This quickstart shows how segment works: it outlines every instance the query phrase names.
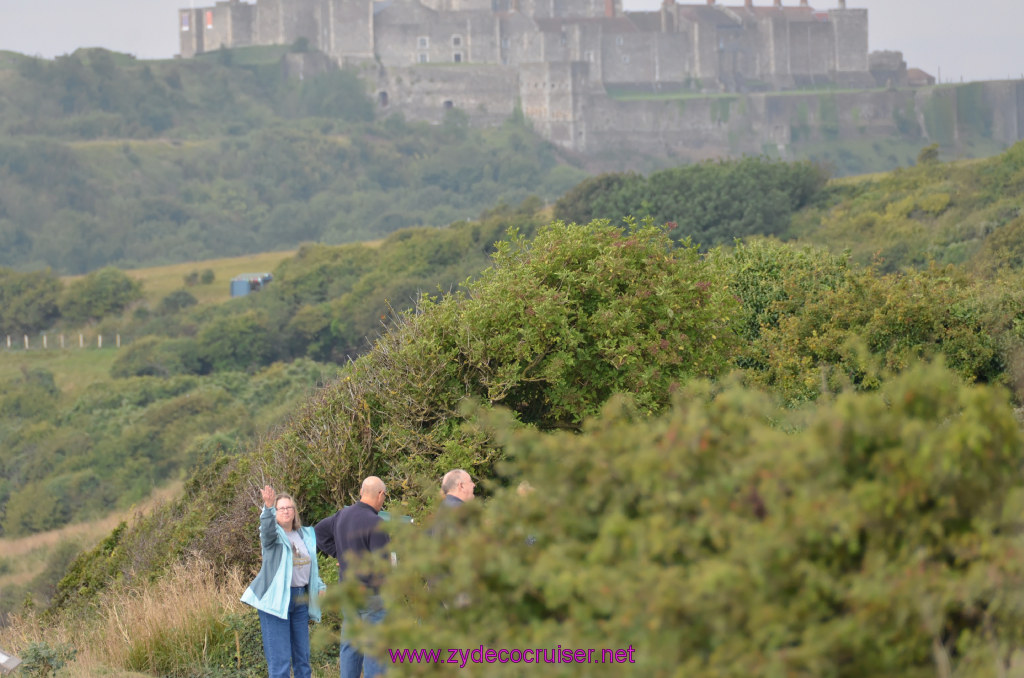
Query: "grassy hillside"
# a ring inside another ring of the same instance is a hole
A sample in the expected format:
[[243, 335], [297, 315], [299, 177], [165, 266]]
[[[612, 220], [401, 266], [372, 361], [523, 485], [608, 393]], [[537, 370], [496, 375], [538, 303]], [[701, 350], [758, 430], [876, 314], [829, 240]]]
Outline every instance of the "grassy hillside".
[[875, 260], [884, 271], [926, 266], [930, 261], [963, 265], [982, 274], [991, 275], [1002, 269], [1019, 269], [1024, 262], [1020, 213], [1024, 205], [1021, 188], [1024, 184], [1024, 144], [1019, 143], [1006, 152], [988, 159], [940, 163], [926, 150], [916, 166], [888, 174], [835, 180], [821, 197], [820, 203], [798, 214], [789, 235], [800, 240], [836, 249], [849, 249], [856, 260], [865, 263]]
[[[91, 438], [119, 431], [144, 457], [175, 473], [199, 460], [179, 499], [115, 532], [72, 564], [56, 592], [51, 618], [18, 617], [22, 643], [47, 636], [91, 648], [83, 665], [160, 674], [260, 673], [257, 620], [230, 589], [258, 566], [252, 487], [267, 480], [294, 493], [309, 523], [350, 501], [362, 476], [377, 472], [389, 483], [392, 509], [431, 521], [440, 474], [456, 466], [471, 471], [486, 501], [460, 515], [460, 539], [401, 537], [402, 570], [388, 580], [389, 622], [378, 630], [392, 648], [426, 644], [420, 621], [455, 648], [472, 640], [581, 647], [635, 646], [648, 674], [671, 675], [685, 664], [688, 675], [933, 675], [944, 660], [971, 677], [1023, 650], [1017, 520], [1024, 483], [1019, 470], [1024, 443], [1014, 409], [1022, 404], [1024, 294], [1012, 245], [991, 249], [990, 266], [908, 266], [889, 272], [833, 250], [756, 238], [705, 253], [652, 223], [540, 224], [537, 202], [495, 210], [480, 221], [396, 232], [377, 247], [308, 245], [279, 265], [268, 291], [223, 304], [136, 315], [133, 325], [151, 335], [110, 369], [143, 372], [87, 391], [59, 419], [84, 423]], [[812, 240], [814, 213], [838, 240], [845, 215], [863, 206], [906, 221], [935, 219], [954, 207], [968, 221], [1015, 197], [1019, 147], [991, 161], [946, 166], [923, 156], [919, 168], [816, 188], [793, 220], [793, 232]], [[272, 328], [288, 328], [292, 358], [333, 347], [360, 316], [396, 322], [310, 399], [300, 394], [310, 363], [261, 367], [272, 354], [223, 350], [226, 345], [251, 347]], [[32, 453], [66, 472], [73, 437], [47, 439], [45, 414], [8, 420], [16, 468]], [[287, 424], [248, 449], [227, 444], [219, 428], [249, 410], [248, 435], [290, 414]], [[162, 629], [120, 627], [110, 611], [125, 602], [136, 591]], [[206, 592], [197, 623], [178, 618], [161, 602], [188, 587]], [[45, 375], [27, 368], [12, 375], [27, 404], [50, 392]], [[910, 244], [917, 229], [863, 231], [864, 249], [894, 232]], [[656, 177], [664, 205], [680, 187], [667, 180], [690, 172]], [[510, 489], [527, 479], [544, 502], [524, 501]], [[198, 567], [218, 571], [222, 584], [186, 579]], [[150, 439], [188, 453], [182, 459], [140, 445]], [[964, 188], [939, 210], [936, 185]], [[469, 600], [435, 620], [443, 601]], [[68, 484], [81, 478], [53, 476], [31, 482]], [[710, 166], [710, 173], [731, 182], [730, 167]], [[190, 653], [198, 638], [209, 639], [209, 653]], [[586, 666], [568, 665], [564, 675], [589, 675]], [[203, 439], [184, 442], [183, 429]]]
[[63, 274], [82, 274], [114, 263], [123, 269], [294, 248], [303, 242], [341, 243], [372, 240], [409, 226], [438, 226], [473, 217], [501, 202], [516, 204], [534, 194], [550, 202], [586, 175], [574, 162], [515, 119], [498, 129], [470, 130], [464, 115], [454, 110], [443, 125], [409, 124], [399, 117], [376, 120], [362, 83], [350, 72], [334, 71], [300, 81], [288, 81], [267, 50], [237, 50], [201, 59], [138, 63], [101, 50], [84, 50], [50, 61], [29, 58], [13, 59], [0, 78], [0, 265], [30, 270], [48, 266]]
[[[566, 647], [634, 646], [649, 673], [668, 676], [684, 660], [690, 675], [738, 675], [811, 666], [839, 669], [851, 641], [859, 669], [879, 675], [925, 675], [932, 669], [930, 623], [955, 629], [938, 646], [954, 648], [966, 675], [1015, 637], [1016, 538], [1002, 532], [1003, 508], [1024, 497], [1024, 479], [1005, 471], [1017, 467], [1024, 443], [1003, 384], [1017, 383], [1013, 359], [1024, 344], [1016, 329], [1024, 315], [1020, 290], [941, 270], [886, 276], [826, 252], [758, 241], [703, 257], [652, 225], [619, 228], [600, 221], [587, 225], [543, 227], [535, 238], [498, 244], [490, 267], [462, 293], [425, 301], [298, 413], [288, 427], [246, 455], [218, 458], [189, 481], [186, 498], [122, 531], [75, 564], [56, 595], [65, 615], [88, 615], [94, 592], [134, 570], [163, 573], [163, 584], [176, 580], [172, 554], [192, 553], [251, 572], [258, 563], [251, 492], [255, 477], [293, 491], [310, 522], [350, 500], [361, 476], [382, 473], [392, 490], [391, 508], [430, 520], [440, 473], [454, 466], [470, 469], [489, 502], [462, 515], [465, 544], [413, 536], [399, 542], [405, 568], [385, 588], [393, 615], [380, 630], [391, 647], [417, 647], [424, 642], [415, 619], [432, 619], [432, 634], [460, 644], [472, 633], [492, 644], [509, 632], [523, 644], [556, 642]], [[875, 613], [888, 622], [876, 626], [896, 652], [876, 650], [869, 635], [839, 633]], [[520, 500], [509, 489], [524, 478], [568, 511]], [[956, 601], [930, 608], [931, 590], [994, 612], [961, 618]], [[255, 615], [223, 609], [205, 627], [238, 622], [252, 634]], [[211, 671], [213, 663], [177, 652], [177, 672]], [[899, 571], [920, 566], [930, 588], [908, 591]], [[982, 571], [1009, 588], [958, 587]], [[458, 594], [472, 602], [435, 620], [433, 610]], [[112, 652], [105, 660], [160, 674], [165, 664], [117, 660]], [[627, 573], [639, 574], [660, 595], [638, 595]], [[789, 639], [782, 645], [753, 631], [767, 623]], [[245, 671], [259, 672], [259, 650], [243, 658]], [[150, 642], [143, 633], [124, 638], [136, 652]], [[808, 576], [824, 588], [804, 596]], [[586, 666], [570, 666], [565, 675], [588, 675]]]
[[[295, 249], [286, 251], [258, 253], [246, 255], [127, 270], [127, 274], [142, 285], [145, 302], [154, 307], [170, 293], [186, 287], [200, 305], [221, 303], [230, 299], [230, 281], [234, 276], [244, 273], [273, 271], [283, 261], [295, 255]], [[206, 283], [201, 281], [201, 274], [208, 270], [214, 273], [214, 281]], [[66, 283], [82, 278], [81, 276], [62, 276]]]
[[135, 514], [151, 511], [155, 505], [167, 502], [179, 496], [182, 490], [182, 482], [173, 482], [153, 492], [150, 497], [126, 510], [113, 512], [96, 520], [74, 524], [53, 530], [15, 538], [0, 538], [0, 590], [4, 591], [4, 613], [22, 601], [12, 599], [12, 594], [29, 592], [40, 602], [48, 600], [52, 595], [67, 566], [78, 553], [92, 548], [112, 532], [119, 523], [131, 519]]

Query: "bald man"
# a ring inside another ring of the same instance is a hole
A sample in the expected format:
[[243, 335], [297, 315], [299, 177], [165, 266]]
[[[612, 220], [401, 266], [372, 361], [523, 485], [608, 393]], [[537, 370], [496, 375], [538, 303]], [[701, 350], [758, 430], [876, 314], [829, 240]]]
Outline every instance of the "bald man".
[[442, 506], [451, 507], [457, 507], [468, 501], [474, 499], [474, 492], [475, 484], [468, 473], [461, 469], [455, 469], [450, 471], [442, 478], [441, 489], [445, 496], [442, 502]]
[[[380, 528], [382, 520], [378, 513], [383, 506], [386, 494], [386, 487], [382, 480], [374, 475], [363, 480], [358, 501], [317, 524], [316, 529], [319, 545], [322, 532], [325, 538], [322, 550], [338, 559], [339, 581], [344, 581], [346, 573], [348, 556], [380, 551], [384, 551], [389, 541], [389, 535]], [[343, 617], [339, 658], [340, 678], [359, 678], [362, 671], [363, 678], [373, 678], [383, 673], [383, 665], [373, 657], [365, 657], [347, 641], [347, 627], [351, 622], [346, 613]], [[384, 609], [379, 594], [379, 581], [368, 575], [358, 577], [370, 594], [365, 607], [357, 611], [359, 617], [372, 624], [380, 623], [384, 616]]]

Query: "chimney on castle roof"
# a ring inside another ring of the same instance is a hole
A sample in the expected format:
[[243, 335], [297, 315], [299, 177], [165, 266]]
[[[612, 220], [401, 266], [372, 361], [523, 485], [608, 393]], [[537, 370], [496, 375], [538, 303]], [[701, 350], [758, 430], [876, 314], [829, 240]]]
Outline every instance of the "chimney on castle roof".
[[745, 7], [749, 9], [753, 9], [753, 0], [745, 0]]
[[839, 9], [846, 9], [846, 0], [839, 0]]
[[708, 6], [712, 6], [715, 4], [715, 0], [707, 0], [707, 4]]
[[808, 0], [800, 0], [800, 7], [804, 8], [808, 8], [809, 7]]
[[782, 8], [782, 0], [774, 0], [774, 7], [780, 9]]
[[614, 0], [605, 0], [604, 11], [604, 16], [607, 18], [613, 18], [615, 15]]

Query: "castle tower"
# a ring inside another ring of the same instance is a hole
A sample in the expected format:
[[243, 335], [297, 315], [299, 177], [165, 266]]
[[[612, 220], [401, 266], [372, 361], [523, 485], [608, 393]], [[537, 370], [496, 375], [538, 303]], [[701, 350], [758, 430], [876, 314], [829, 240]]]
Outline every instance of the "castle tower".
[[375, 45], [374, 41], [373, 0], [324, 0], [326, 11], [324, 33], [326, 37], [325, 52], [339, 60], [350, 59], [361, 60], [374, 58]]
[[190, 58], [204, 51], [204, 43], [201, 23], [202, 19], [202, 9], [181, 9], [179, 13], [179, 33], [180, 55], [184, 58]]
[[255, 36], [255, 42], [262, 45], [285, 44], [284, 29], [284, 0], [259, 0], [256, 5]]
[[856, 72], [865, 73], [869, 71], [868, 54], [868, 17], [866, 9], [846, 9], [842, 7], [828, 12], [830, 21], [834, 28], [835, 62], [835, 68], [838, 73], [849, 72]]

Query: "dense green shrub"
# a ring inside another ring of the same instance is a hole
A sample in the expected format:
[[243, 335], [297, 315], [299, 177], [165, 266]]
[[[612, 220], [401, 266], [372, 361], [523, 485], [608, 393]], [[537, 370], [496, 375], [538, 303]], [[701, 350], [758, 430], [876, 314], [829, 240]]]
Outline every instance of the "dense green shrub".
[[[413, 508], [428, 503], [435, 490], [418, 487], [420, 475], [435, 476], [456, 465], [487, 475], [496, 457], [491, 441], [459, 413], [467, 397], [511, 408], [522, 423], [544, 428], [576, 428], [615, 392], [631, 393], [646, 411], [658, 411], [670, 401], [672, 391], [694, 376], [715, 376], [726, 366], [736, 341], [732, 327], [737, 302], [713, 279], [695, 248], [676, 248], [664, 231], [651, 225], [616, 226], [600, 220], [589, 225], [552, 224], [541, 229], [532, 242], [518, 236], [499, 244], [488, 269], [462, 291], [440, 299], [424, 298], [414, 312], [377, 341], [369, 353], [352, 364], [345, 377], [314, 398], [284, 433], [261, 448], [254, 459], [262, 474], [299, 495], [310, 516], [324, 516], [346, 501], [365, 474], [385, 472]], [[223, 529], [244, 532], [252, 521], [247, 491], [238, 490]], [[217, 552], [210, 557], [251, 558], [251, 544], [234, 542], [228, 545], [245, 551]]]
[[48, 269], [27, 273], [20, 273], [10, 269], [0, 267], [0, 335], [19, 335], [39, 332], [52, 326], [59, 316], [58, 300], [62, 287], [60, 280]]
[[792, 404], [816, 399], [824, 392], [836, 392], [846, 388], [873, 389], [880, 385], [884, 372], [899, 372], [916, 359], [943, 356], [949, 366], [968, 381], [1009, 383], [1014, 378], [1006, 369], [1022, 345], [1016, 329], [1021, 316], [1020, 297], [1009, 284], [997, 290], [972, 280], [951, 267], [884, 275], [852, 265], [846, 256], [836, 256], [824, 250], [802, 249], [761, 240], [709, 253], [709, 259], [728, 287], [742, 302], [740, 331], [746, 341], [734, 357], [734, 365], [748, 370], [749, 377], [783, 395]]
[[82, 278], [71, 283], [65, 291], [60, 301], [61, 316], [67, 321], [76, 324], [98, 320], [108, 315], [119, 313], [127, 308], [129, 304], [142, 298], [141, 284], [116, 268], [108, 267], [89, 274]]
[[588, 223], [595, 219], [609, 219], [617, 223], [625, 216], [643, 217], [642, 208], [639, 202], [645, 182], [644, 178], [634, 173], [607, 173], [594, 177], [585, 179], [557, 200], [554, 206], [554, 218], [565, 222]]
[[276, 353], [266, 314], [253, 311], [238, 315], [233, 315], [215, 319], [203, 327], [197, 338], [197, 350], [199, 358], [207, 371], [242, 370], [259, 367], [270, 363]]
[[157, 307], [157, 312], [162, 315], [172, 314], [196, 305], [198, 302], [194, 295], [183, 289], [179, 289], [172, 292], [161, 299]]
[[123, 349], [119, 354], [111, 368], [111, 376], [118, 378], [137, 376], [159, 376], [163, 377], [184, 374], [198, 374], [202, 369], [195, 341], [190, 339], [166, 339], [154, 336], [148, 336], [142, 338]]
[[[783, 675], [852, 676], [930, 676], [938, 674], [988, 675], [1024, 643], [1017, 524], [1023, 493], [1024, 440], [1003, 391], [964, 384], [942, 367], [916, 367], [872, 394], [847, 394], [818, 406], [803, 426], [760, 393], [733, 385], [690, 384], [665, 414], [651, 418], [626, 400], [611, 404], [578, 435], [522, 430], [506, 418], [490, 421], [507, 458], [492, 486], [493, 498], [461, 507], [454, 531], [406, 530], [395, 534], [400, 567], [388, 570], [385, 593], [388, 616], [381, 626], [361, 629], [364, 645], [387, 658], [387, 650], [447, 648], [595, 648], [633, 648], [635, 664], [613, 668], [561, 663], [527, 667], [547, 675], [588, 676], [599, 670], [654, 675], [719, 676]], [[442, 663], [405, 662], [403, 675], [435, 675], [452, 670]], [[468, 666], [492, 675], [522, 675], [524, 664], [493, 663]], [[535, 489], [527, 499], [517, 495], [514, 486], [525, 478]]]
[[744, 159], [702, 163], [655, 172], [645, 179], [633, 174], [607, 174], [584, 181], [555, 204], [555, 217], [567, 221], [585, 222], [595, 218], [607, 218], [616, 222], [627, 216], [640, 217], [650, 216], [659, 224], [672, 223], [679, 227], [672, 234], [675, 239], [691, 238], [695, 242], [708, 247], [752, 235], [781, 235], [788, 231], [792, 214], [812, 201], [824, 186], [827, 176], [821, 168], [807, 162], [793, 163], [772, 162], [762, 158], [748, 157]]

